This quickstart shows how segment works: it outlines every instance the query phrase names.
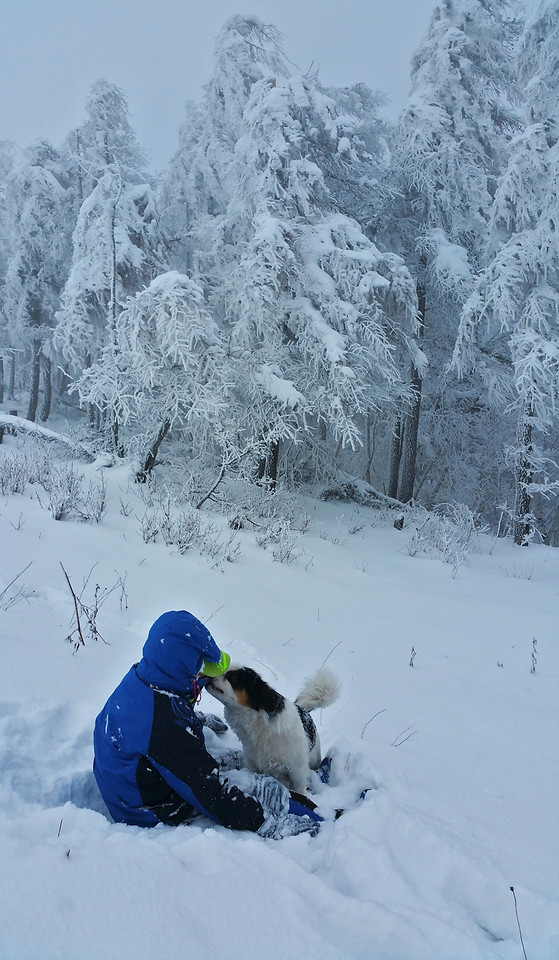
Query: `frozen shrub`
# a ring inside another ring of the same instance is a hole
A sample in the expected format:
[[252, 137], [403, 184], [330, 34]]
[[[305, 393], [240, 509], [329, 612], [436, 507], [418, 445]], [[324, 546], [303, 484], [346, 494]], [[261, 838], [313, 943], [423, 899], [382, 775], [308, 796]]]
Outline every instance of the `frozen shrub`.
[[29, 469], [25, 459], [15, 454], [10, 454], [0, 460], [0, 492], [2, 495], [23, 494], [26, 486], [30, 479]]
[[159, 532], [159, 519], [155, 510], [146, 510], [143, 515], [139, 520], [140, 528], [140, 532], [144, 543], [156, 542]]
[[413, 556], [420, 552], [437, 557], [453, 567], [453, 577], [472, 550], [481, 528], [478, 517], [463, 504], [442, 504], [430, 512], [418, 508], [415, 517], [415, 528], [408, 543], [408, 553]]
[[48, 508], [55, 520], [60, 520], [75, 514], [82, 501], [82, 479], [73, 467], [66, 467], [62, 465], [58, 467], [53, 467], [47, 480], [42, 483], [48, 496]]
[[297, 541], [297, 537], [288, 519], [279, 517], [275, 519], [261, 530], [263, 531], [256, 535], [256, 540], [259, 545], [265, 548], [271, 546], [273, 559], [282, 563], [292, 563], [298, 556], [295, 551]]
[[104, 515], [106, 508], [106, 485], [103, 477], [99, 482], [90, 481], [87, 487], [84, 491], [84, 478], [73, 465], [61, 464], [57, 466], [52, 465], [48, 474], [43, 476], [41, 483], [47, 494], [47, 506], [55, 520], [72, 519], [99, 523]]

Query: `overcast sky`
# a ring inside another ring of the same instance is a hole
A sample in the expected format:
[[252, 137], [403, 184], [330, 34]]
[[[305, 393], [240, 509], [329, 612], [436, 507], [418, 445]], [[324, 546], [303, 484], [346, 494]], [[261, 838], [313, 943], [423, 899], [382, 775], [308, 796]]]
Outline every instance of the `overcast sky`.
[[314, 66], [324, 84], [348, 85], [361, 81], [388, 94], [391, 114], [395, 116], [404, 104], [409, 92], [410, 57], [425, 32], [436, 0], [256, 0], [246, 3], [235, 0], [21, 0], [0, 0], [0, 139], [11, 139], [23, 147], [40, 136], [59, 144], [68, 132], [84, 120], [84, 102], [91, 84], [100, 77], [115, 83], [124, 90], [130, 107], [132, 123], [155, 168], [162, 167], [175, 150], [186, 99], [200, 99], [203, 85], [211, 73], [215, 39], [224, 22], [235, 13], [253, 14], [278, 27], [285, 35], [285, 53], [302, 71]]

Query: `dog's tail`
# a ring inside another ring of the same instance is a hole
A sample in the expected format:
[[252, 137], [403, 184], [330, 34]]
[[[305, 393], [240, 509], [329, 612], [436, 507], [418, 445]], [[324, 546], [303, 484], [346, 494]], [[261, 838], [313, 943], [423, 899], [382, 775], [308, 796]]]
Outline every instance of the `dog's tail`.
[[329, 670], [322, 668], [306, 680], [302, 689], [295, 700], [296, 705], [301, 707], [308, 712], [310, 712], [318, 708], [326, 707], [335, 701], [339, 695], [341, 688], [341, 684], [335, 675]]

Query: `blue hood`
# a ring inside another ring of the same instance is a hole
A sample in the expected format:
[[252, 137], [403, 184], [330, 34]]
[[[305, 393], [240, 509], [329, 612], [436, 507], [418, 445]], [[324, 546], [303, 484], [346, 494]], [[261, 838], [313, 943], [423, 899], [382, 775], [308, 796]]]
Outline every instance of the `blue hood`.
[[152, 626], [143, 648], [143, 657], [136, 669], [137, 674], [141, 680], [162, 689], [180, 693], [184, 693], [192, 690], [192, 681], [201, 669], [203, 660], [219, 662], [221, 652], [208, 629], [195, 617], [187, 611], [169, 611], [158, 618]]

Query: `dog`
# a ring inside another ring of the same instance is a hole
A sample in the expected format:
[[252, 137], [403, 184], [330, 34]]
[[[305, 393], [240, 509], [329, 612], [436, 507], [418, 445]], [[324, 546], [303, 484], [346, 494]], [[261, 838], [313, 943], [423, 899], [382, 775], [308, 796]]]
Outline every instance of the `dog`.
[[321, 762], [320, 742], [316, 726], [311, 716], [311, 711], [332, 704], [340, 694], [340, 684], [334, 674], [322, 668], [307, 680], [294, 702], [279, 693], [266, 683], [258, 673], [249, 667], [233, 665], [222, 675], [208, 682], [204, 689], [224, 704], [225, 719], [242, 743], [245, 763], [250, 770], [274, 777], [296, 794], [306, 795], [309, 769], [317, 770]]

